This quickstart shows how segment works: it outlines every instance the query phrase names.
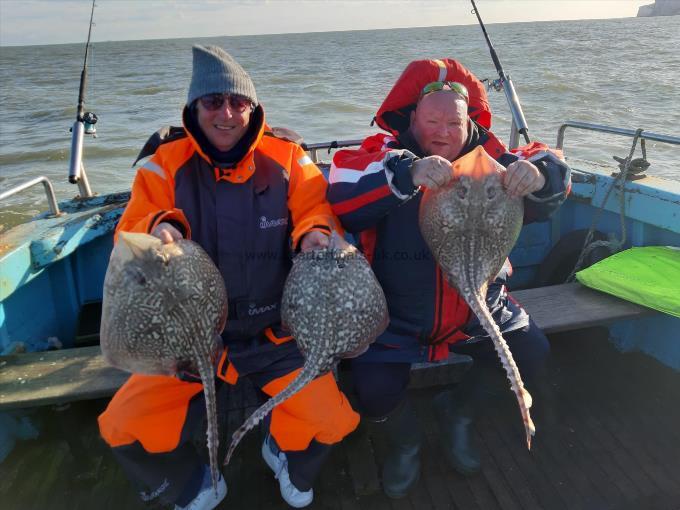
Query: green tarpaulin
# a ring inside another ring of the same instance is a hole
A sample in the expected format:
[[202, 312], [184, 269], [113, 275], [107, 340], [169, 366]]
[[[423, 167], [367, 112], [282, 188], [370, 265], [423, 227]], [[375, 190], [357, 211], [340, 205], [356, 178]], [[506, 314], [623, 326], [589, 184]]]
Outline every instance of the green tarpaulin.
[[680, 318], [680, 247], [650, 246], [648, 247], [634, 247], [611, 256], [576, 274], [577, 280], [587, 286]]

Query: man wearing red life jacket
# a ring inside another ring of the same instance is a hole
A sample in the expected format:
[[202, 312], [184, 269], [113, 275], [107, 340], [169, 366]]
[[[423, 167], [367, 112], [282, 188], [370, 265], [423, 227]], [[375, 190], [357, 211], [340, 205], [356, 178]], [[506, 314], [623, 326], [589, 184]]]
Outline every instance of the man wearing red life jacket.
[[[525, 198], [525, 222], [545, 220], [565, 200], [569, 185], [569, 169], [562, 161], [549, 155], [534, 164], [510, 153], [483, 125], [490, 126], [490, 116], [485, 91], [477, 80], [456, 61], [448, 59], [410, 63], [379, 110], [375, 121], [392, 134], [377, 134], [366, 139], [359, 150], [341, 150], [335, 154], [330, 174], [329, 201], [346, 230], [358, 234], [361, 248], [368, 257], [386, 295], [391, 324], [364, 355], [352, 361], [353, 380], [359, 397], [360, 412], [386, 435], [391, 448], [383, 470], [383, 485], [387, 496], [403, 498], [419, 477], [419, 456], [422, 434], [412, 406], [405, 397], [412, 362], [446, 359], [450, 351], [471, 355], [476, 363], [458, 386], [437, 395], [433, 401], [441, 427], [444, 450], [454, 469], [468, 475], [480, 470], [479, 454], [470, 438], [474, 411], [490, 383], [506, 386], [491, 342], [455, 289], [450, 286], [433, 258], [418, 228], [418, 212], [422, 187], [435, 188], [452, 180], [451, 162], [480, 145], [506, 168], [504, 184], [509, 194]], [[507, 294], [504, 284], [511, 270], [508, 261], [488, 291], [487, 302], [508, 343], [530, 392], [549, 351], [547, 339], [526, 314]]]
[[[222, 338], [226, 351], [216, 370], [218, 378], [233, 385], [239, 377], [247, 377], [264, 393], [272, 397], [286, 387], [301, 369], [304, 360], [293, 339], [280, 326], [280, 302], [284, 283], [291, 266], [291, 253], [327, 247], [331, 228], [340, 229], [325, 197], [327, 184], [319, 170], [299, 145], [275, 136], [267, 126], [250, 77], [232, 57], [218, 46], [194, 46], [192, 79], [183, 116], [184, 127], [158, 132], [142, 150], [152, 156], [137, 172], [128, 205], [116, 229], [149, 233], [168, 243], [186, 236], [203, 246], [222, 274], [229, 298], [229, 316]], [[174, 504], [176, 509], [208, 510], [217, 506], [227, 493], [226, 482], [220, 477], [217, 492], [212, 488], [209, 470], [191, 442], [193, 431], [204, 422], [205, 406], [200, 380], [186, 373], [178, 377], [133, 374], [99, 418], [100, 433], [127, 474], [144, 489], [140, 494], [144, 501]], [[356, 428], [359, 418], [337, 387], [332, 374], [324, 374], [272, 411], [269, 432], [262, 446], [262, 456], [278, 480], [282, 497], [290, 506], [303, 507], [313, 502], [312, 484], [332, 446]]]

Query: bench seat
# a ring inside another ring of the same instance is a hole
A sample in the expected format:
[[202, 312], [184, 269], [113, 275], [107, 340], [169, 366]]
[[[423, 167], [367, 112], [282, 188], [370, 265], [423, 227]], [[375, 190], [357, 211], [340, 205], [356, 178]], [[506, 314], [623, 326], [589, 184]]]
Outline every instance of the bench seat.
[[[111, 396], [128, 378], [129, 374], [108, 366], [104, 363], [99, 346], [0, 356], [0, 410], [63, 403]], [[645, 316], [656, 312], [645, 307], [585, 287], [578, 283], [565, 284], [517, 291], [512, 294], [526, 309], [540, 328], [549, 333], [572, 330]], [[422, 387], [437, 384], [445, 384], [454, 380], [470, 365], [470, 358], [463, 356], [452, 356], [449, 360], [437, 363], [414, 364], [412, 387]]]
[[0, 357], [0, 410], [63, 403], [71, 401], [94, 399], [111, 396], [127, 379], [130, 374], [109, 366], [104, 362], [99, 345], [69, 349], [15, 354]]
[[579, 283], [570, 283], [516, 291], [511, 294], [528, 312], [537, 325], [547, 334], [586, 328], [594, 326], [610, 324], [625, 319], [634, 319], [653, 314], [658, 312], [654, 310], [584, 286]]

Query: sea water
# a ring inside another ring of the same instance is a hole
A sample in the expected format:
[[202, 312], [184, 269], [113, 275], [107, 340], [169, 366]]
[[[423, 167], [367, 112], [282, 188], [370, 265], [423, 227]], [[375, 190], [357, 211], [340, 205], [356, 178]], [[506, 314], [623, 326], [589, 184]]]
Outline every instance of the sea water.
[[[361, 31], [111, 42], [94, 42], [90, 58], [86, 110], [98, 114], [97, 137], [84, 138], [84, 163], [93, 191], [105, 193], [129, 189], [136, 170], [130, 167], [147, 138], [163, 125], [179, 125], [191, 74], [191, 46], [195, 43], [220, 45], [233, 55], [251, 75], [271, 126], [292, 127], [309, 143], [362, 137], [378, 130], [369, 125], [380, 104], [406, 65], [414, 59], [451, 57], [459, 60], [480, 78], [498, 78], [479, 26], [458, 26]], [[558, 127], [568, 119], [680, 136], [680, 16], [670, 17], [494, 24], [487, 27], [505, 69], [514, 81], [533, 138], [555, 145]], [[74, 121], [85, 44], [75, 44], [0, 48], [0, 191], [42, 174], [53, 181], [59, 200], [72, 198], [78, 189], [67, 182], [70, 147], [70, 128]], [[585, 159], [616, 170], [612, 155], [627, 157], [632, 139], [567, 129], [565, 153], [575, 167]], [[0, 203], [0, 224], [5, 230], [47, 208], [41, 186]], [[647, 157], [652, 164], [648, 174], [680, 180], [680, 147], [647, 141]], [[503, 93], [490, 92], [494, 131], [507, 143], [511, 118]]]

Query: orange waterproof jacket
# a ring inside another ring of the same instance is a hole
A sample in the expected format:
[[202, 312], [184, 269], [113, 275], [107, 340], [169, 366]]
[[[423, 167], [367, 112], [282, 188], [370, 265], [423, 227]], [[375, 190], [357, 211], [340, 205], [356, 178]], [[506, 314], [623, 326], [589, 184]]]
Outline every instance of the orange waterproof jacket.
[[132, 187], [131, 199], [117, 227], [117, 231], [151, 232], [160, 222], [171, 222], [182, 228], [186, 236], [199, 243], [212, 258], [224, 277], [230, 304], [228, 325], [223, 336], [227, 343], [232, 339], [246, 339], [279, 322], [280, 300], [292, 253], [297, 247], [302, 236], [312, 230], [329, 231], [340, 227], [326, 200], [327, 183], [317, 167], [299, 145], [273, 135], [266, 124], [262, 107], [258, 106], [250, 121], [260, 123], [259, 130], [246, 155], [233, 167], [225, 168], [213, 163], [186, 128], [166, 141], [161, 140], [153, 156], [139, 168]]

